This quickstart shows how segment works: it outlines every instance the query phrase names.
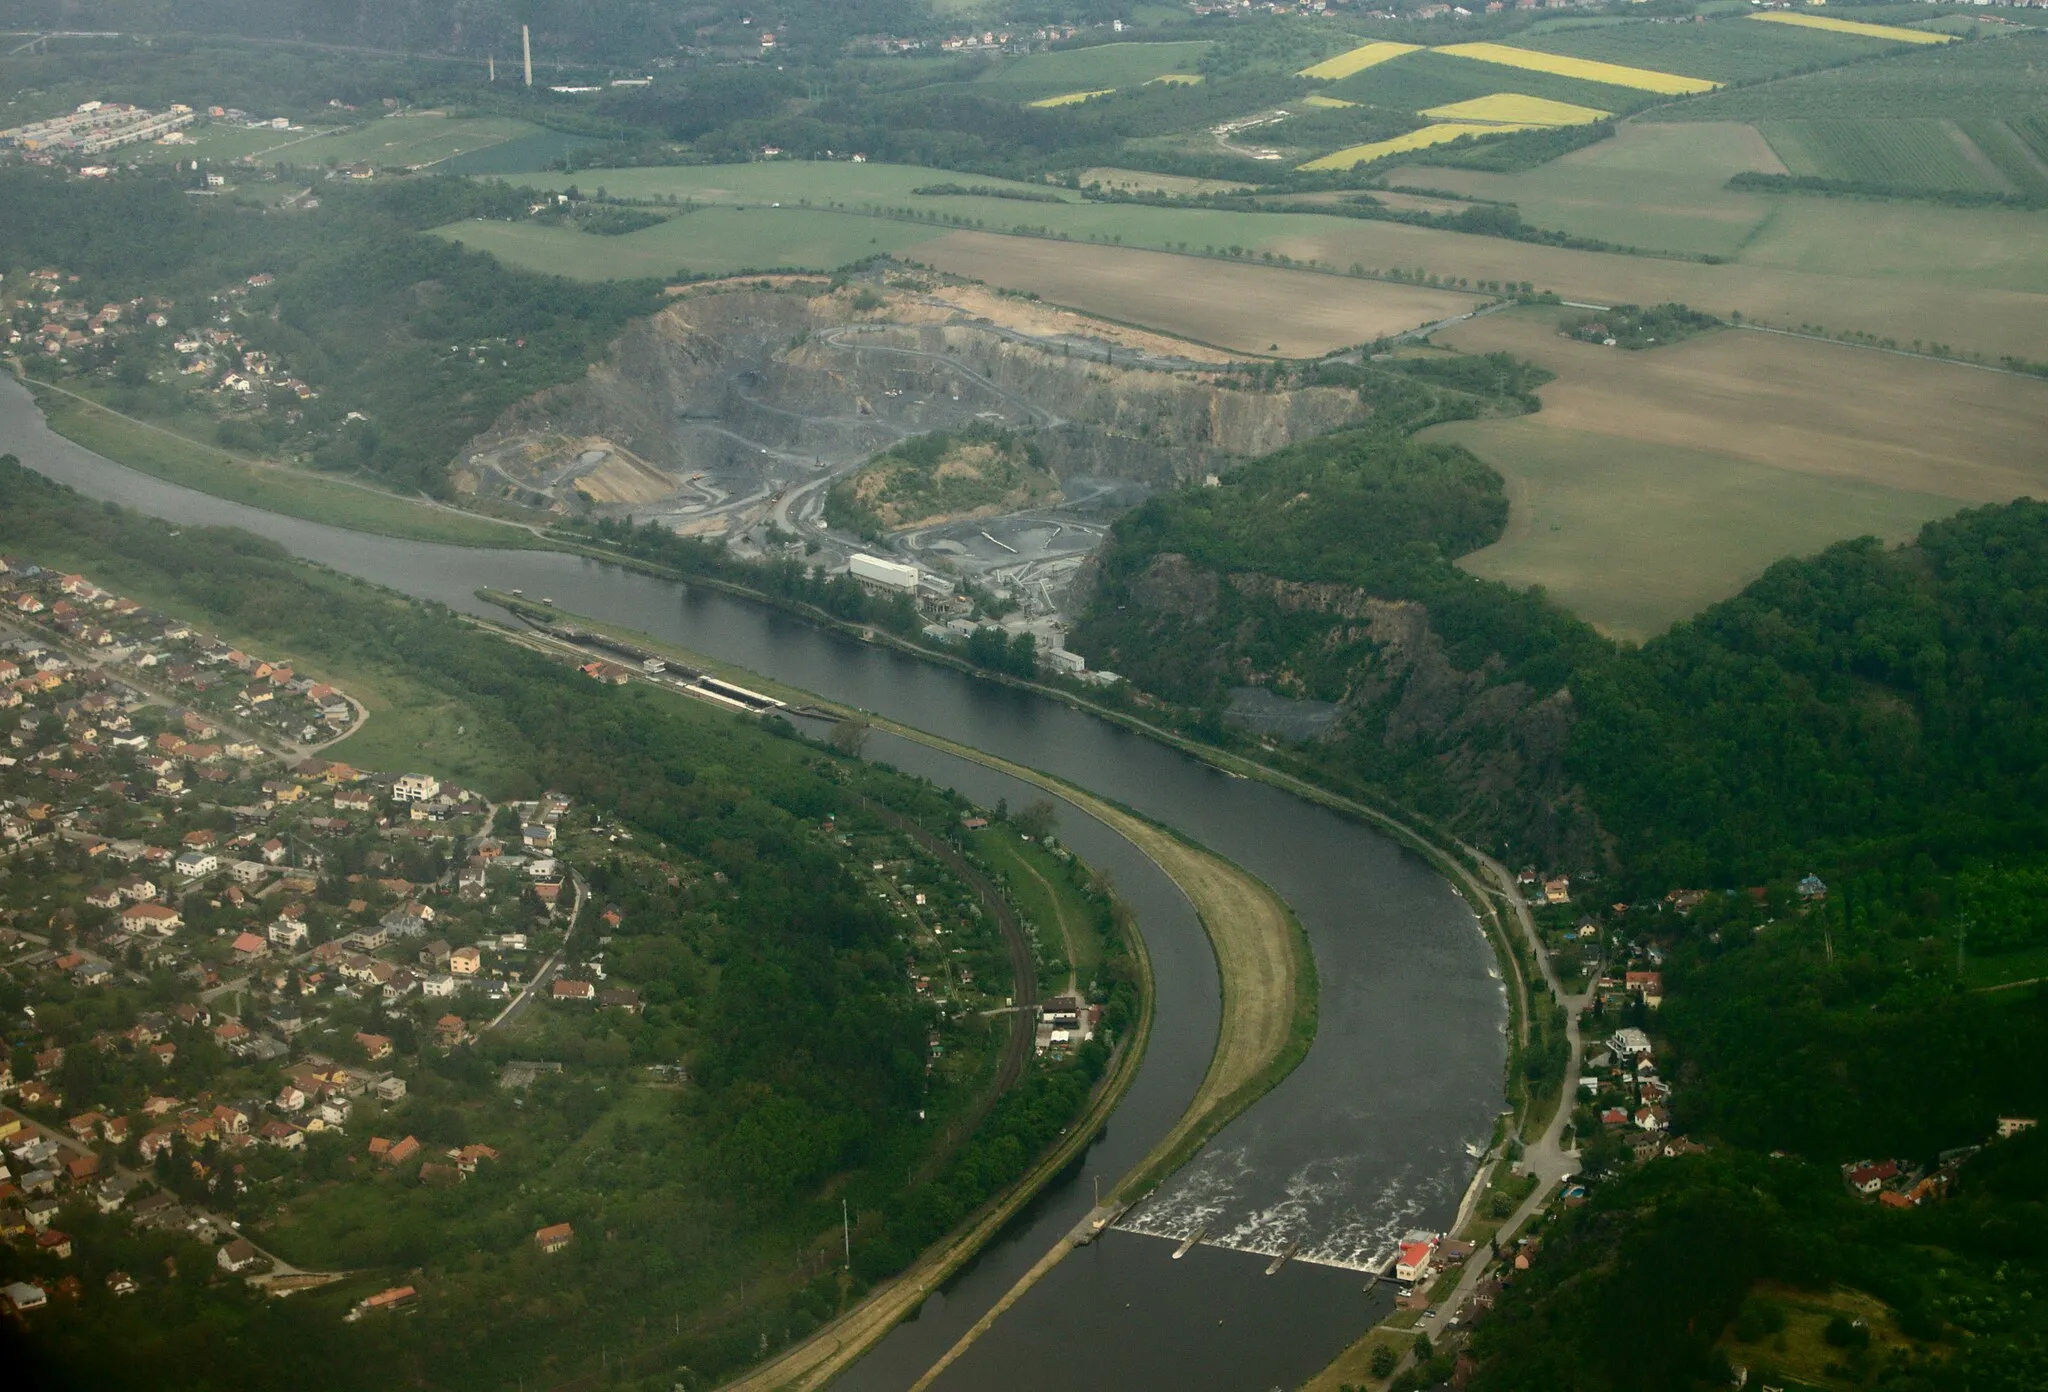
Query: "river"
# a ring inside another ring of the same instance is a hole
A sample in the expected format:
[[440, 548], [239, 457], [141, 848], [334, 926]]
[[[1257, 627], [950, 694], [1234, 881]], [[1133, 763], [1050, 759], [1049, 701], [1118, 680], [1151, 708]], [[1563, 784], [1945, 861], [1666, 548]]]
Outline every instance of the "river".
[[[1387, 1293], [1367, 1294], [1357, 1268], [1382, 1259], [1405, 1230], [1449, 1226], [1474, 1168], [1464, 1146], [1487, 1140], [1500, 1105], [1508, 1008], [1473, 911], [1425, 861], [1375, 832], [1262, 783], [1232, 778], [1161, 744], [1055, 702], [826, 631], [767, 607], [558, 552], [484, 550], [400, 541], [272, 514], [185, 489], [112, 463], [50, 432], [26, 390], [0, 378], [0, 450], [81, 491], [181, 523], [233, 525], [273, 539], [305, 558], [465, 612], [492, 612], [474, 593], [481, 585], [552, 597], [563, 610], [617, 623], [1069, 780], [1181, 831], [1269, 882], [1302, 920], [1322, 984], [1319, 1034], [1307, 1059], [1105, 1239], [1071, 1256], [1012, 1309], [937, 1384], [970, 1392], [1078, 1376], [1107, 1385], [1257, 1391], [1303, 1381], [1383, 1312]], [[1068, 806], [1060, 834], [1082, 857], [1109, 870], [1134, 909], [1154, 960], [1158, 996], [1154, 1040], [1132, 1089], [1087, 1157], [911, 1322], [899, 1327], [838, 1385], [861, 1392], [906, 1387], [1087, 1210], [1095, 1176], [1109, 1183], [1152, 1147], [1193, 1093], [1213, 1046], [1219, 1017], [1216, 965], [1190, 905], [1130, 843]], [[1001, 775], [922, 746], [875, 736], [870, 753], [990, 803], [1004, 795], [1017, 806], [1039, 794]], [[1205, 1242], [1177, 1263], [1167, 1242], [1200, 1228]], [[1269, 1278], [1264, 1255], [1293, 1248], [1298, 1258]]]

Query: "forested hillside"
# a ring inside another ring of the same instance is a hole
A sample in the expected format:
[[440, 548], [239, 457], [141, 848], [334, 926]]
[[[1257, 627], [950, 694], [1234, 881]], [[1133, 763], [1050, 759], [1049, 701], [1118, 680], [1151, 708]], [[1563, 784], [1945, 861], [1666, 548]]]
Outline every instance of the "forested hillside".
[[[233, 307], [238, 334], [319, 389], [288, 427], [280, 416], [260, 444], [277, 453], [303, 453], [323, 469], [366, 470], [401, 487], [441, 492], [450, 458], [512, 403], [583, 373], [630, 319], [658, 308], [658, 285], [639, 281], [586, 284], [523, 272], [420, 232], [455, 218], [526, 212], [527, 198], [511, 188], [443, 177], [363, 189], [324, 186], [317, 210], [267, 210], [187, 192], [200, 176], [167, 172], [109, 181], [70, 181], [52, 170], [0, 170], [0, 261], [17, 270], [52, 264], [80, 277], [66, 295], [95, 304], [143, 295], [168, 299], [166, 339], [216, 326], [224, 305]], [[173, 416], [182, 408], [179, 385], [119, 373], [108, 403], [135, 414]]]
[[[1320, 741], [1264, 753], [1309, 779], [1418, 807], [1503, 854], [1601, 879], [1576, 905], [1624, 943], [1662, 954], [1663, 1007], [1627, 1020], [1655, 1030], [1660, 1076], [1676, 1082], [1670, 1125], [1711, 1152], [1637, 1168], [1619, 1136], [1584, 1107], [1576, 1120], [1591, 1197], [1545, 1233], [1541, 1259], [1477, 1328], [1475, 1389], [1726, 1387], [1739, 1363], [1775, 1385], [1835, 1384], [1918, 1389], [2039, 1387], [2048, 1375], [2048, 1331], [2040, 1314], [2048, 1236], [2039, 1137], [2001, 1144], [1955, 1170], [1947, 1201], [1901, 1212], [1850, 1197], [1835, 1167], [1889, 1156], [1917, 1175], [1992, 1138], [1999, 1116], [2039, 1117], [2048, 1104], [2048, 907], [2048, 505], [2024, 500], [1935, 521], [1903, 548], [1856, 540], [1776, 565], [1740, 594], [1639, 648], [1610, 643], [1546, 599], [1464, 575], [1454, 558], [1496, 537], [1507, 513], [1498, 478], [1470, 456], [1379, 428], [1324, 440], [1247, 465], [1217, 487], [1163, 495], [1119, 523], [1076, 645], [1162, 699], [1188, 729], [1243, 747], [1255, 738], [1223, 719], [1229, 688], [1249, 685], [1340, 705], [1340, 719]], [[1589, 1039], [1621, 1021], [1588, 1019]]]

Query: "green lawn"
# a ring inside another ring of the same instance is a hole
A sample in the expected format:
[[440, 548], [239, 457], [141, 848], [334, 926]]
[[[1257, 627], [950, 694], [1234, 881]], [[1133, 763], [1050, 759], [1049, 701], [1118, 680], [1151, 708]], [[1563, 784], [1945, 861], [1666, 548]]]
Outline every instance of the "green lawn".
[[410, 539], [465, 545], [524, 548], [544, 545], [527, 530], [428, 506], [394, 495], [293, 468], [247, 462], [187, 438], [129, 420], [64, 394], [31, 384], [53, 430], [128, 467], [201, 491], [278, 513], [341, 527]]
[[332, 160], [342, 164], [366, 162], [380, 166], [421, 167], [542, 132], [539, 126], [511, 117], [454, 118], [424, 114], [406, 114], [382, 118], [294, 146], [288, 154], [293, 163], [317, 164]]
[[1867, 534], [1896, 539], [1909, 536], [1926, 521], [1955, 512], [1962, 504], [1941, 497], [1780, 469], [1700, 449], [1677, 450], [1616, 437], [1544, 426], [1535, 418], [1463, 422], [1433, 429], [1431, 436], [1464, 443], [1505, 477], [1514, 511], [1504, 540], [1461, 559], [1463, 569], [1517, 586], [1539, 585], [1566, 607], [1610, 635], [1642, 641], [1736, 591], [1782, 557], [1812, 553], [1837, 540]]
[[699, 210], [623, 236], [603, 236], [534, 223], [464, 222], [435, 229], [437, 234], [490, 254], [515, 267], [587, 280], [618, 279], [790, 269], [832, 270], [873, 254], [901, 252], [948, 230], [816, 209], [712, 208]]
[[297, 160], [298, 153], [329, 137], [329, 132], [317, 130], [252, 129], [216, 122], [200, 122], [184, 130], [185, 140], [167, 145], [150, 143], [125, 147], [119, 152], [124, 162], [159, 163], [199, 158], [218, 164], [244, 157], [262, 158], [273, 154], [276, 159]]
[[1205, 41], [1149, 43], [1127, 42], [1032, 54], [1017, 59], [978, 80], [976, 85], [995, 95], [1037, 97], [1084, 90], [1112, 89], [1137, 85], [1168, 73], [1193, 73], [1210, 44]]

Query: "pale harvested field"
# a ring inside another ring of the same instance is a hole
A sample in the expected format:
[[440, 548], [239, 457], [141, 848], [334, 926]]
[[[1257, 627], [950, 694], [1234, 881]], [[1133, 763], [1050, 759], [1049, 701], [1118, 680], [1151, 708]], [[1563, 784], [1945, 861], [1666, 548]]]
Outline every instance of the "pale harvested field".
[[1097, 183], [1108, 189], [1129, 191], [1156, 192], [1179, 195], [1237, 191], [1248, 187], [1248, 181], [1233, 181], [1166, 174], [1104, 166], [1083, 170], [1078, 177], [1082, 187]]
[[1771, 334], [1724, 330], [1665, 348], [1642, 351], [1607, 349], [1558, 336], [1556, 311], [1500, 314], [1452, 327], [1436, 340], [1465, 351], [1509, 350], [1549, 367], [1559, 379], [1541, 390], [1543, 411], [1523, 420], [1532, 428], [1569, 429], [1616, 435], [1646, 443], [1713, 450], [1775, 467], [1981, 503], [2048, 493], [2048, 381]]
[[1222, 365], [1242, 360], [1240, 355], [1162, 333], [1115, 323], [1041, 300], [1027, 300], [996, 294], [980, 285], [945, 285], [928, 292], [929, 299], [939, 300], [977, 318], [983, 318], [1012, 331], [1034, 336], [1078, 335], [1095, 338], [1139, 351]]
[[917, 249], [915, 258], [948, 272], [981, 279], [998, 288], [1030, 291], [1047, 300], [1228, 348], [1300, 356], [1317, 355], [1466, 312], [1479, 302], [1471, 296], [1397, 284], [1234, 264], [1217, 260], [1116, 248], [963, 232], [946, 235]]
[[1522, 311], [1456, 326], [1437, 339], [1468, 351], [1507, 350], [1540, 362], [1560, 375], [1540, 392], [1545, 408], [1531, 417], [1450, 424], [1429, 434], [1464, 443], [1503, 474], [1512, 506], [1504, 539], [1460, 562], [1469, 571], [1519, 586], [1538, 585], [1606, 633], [1641, 640], [1737, 591], [1777, 560], [1862, 534], [1904, 540], [1926, 521], [1970, 505], [2048, 494], [2048, 382], [1732, 329], [1662, 349], [1631, 352], [1577, 343], [1555, 335], [1556, 311]]

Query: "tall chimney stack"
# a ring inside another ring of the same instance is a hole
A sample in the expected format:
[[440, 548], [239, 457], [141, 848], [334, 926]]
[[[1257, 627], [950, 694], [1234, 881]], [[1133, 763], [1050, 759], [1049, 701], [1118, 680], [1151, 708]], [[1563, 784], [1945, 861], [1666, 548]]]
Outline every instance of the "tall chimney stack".
[[495, 62], [494, 55], [487, 56], [488, 70], [488, 81], [494, 84], [495, 80]]
[[530, 27], [522, 24], [522, 42], [524, 77], [524, 83], [526, 87], [531, 88], [533, 82], [530, 35]]

